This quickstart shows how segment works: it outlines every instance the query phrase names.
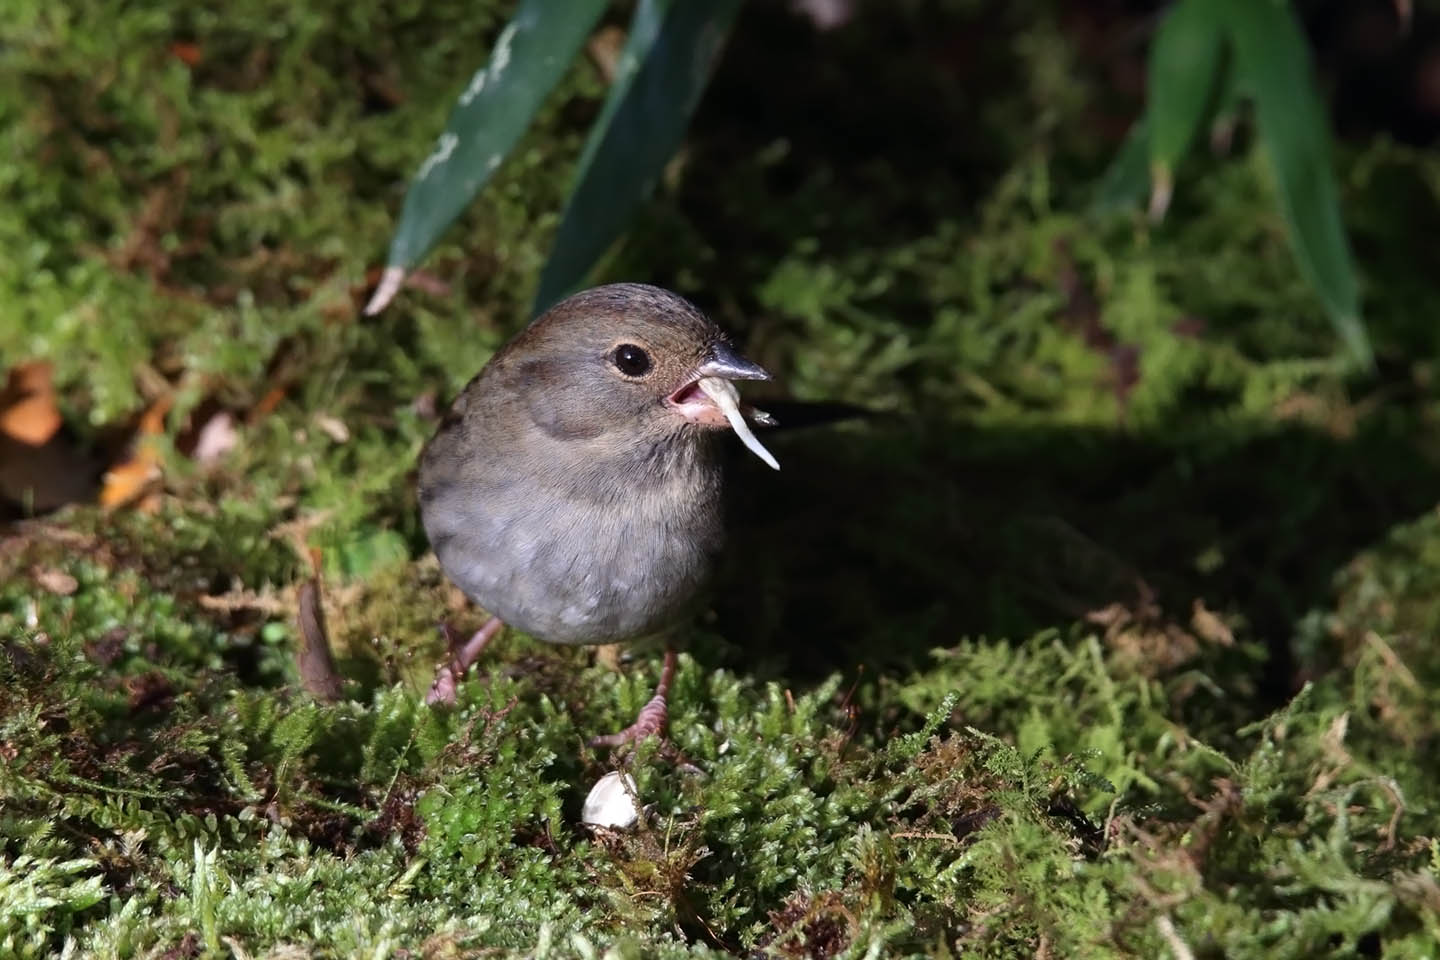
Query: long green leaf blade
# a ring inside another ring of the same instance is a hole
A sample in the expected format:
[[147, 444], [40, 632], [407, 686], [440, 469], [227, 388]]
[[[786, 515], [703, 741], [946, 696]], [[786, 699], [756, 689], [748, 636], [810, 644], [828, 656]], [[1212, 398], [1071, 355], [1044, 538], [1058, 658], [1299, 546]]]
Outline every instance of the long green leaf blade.
[[389, 252], [385, 276], [365, 312], [373, 314], [383, 308], [398, 289], [406, 271], [419, 261], [485, 184], [533, 120], [544, 99], [563, 76], [606, 5], [606, 0], [524, 0], [499, 36], [486, 65], [477, 71], [460, 95], [443, 132], [412, 180]]
[[1159, 221], [1169, 206], [1175, 168], [1187, 152], [1211, 106], [1222, 65], [1223, 39], [1222, 20], [1223, 8], [1208, 0], [1181, 0], [1169, 9], [1160, 25], [1150, 51], [1148, 65], [1147, 114], [1149, 121], [1149, 155], [1152, 180], [1151, 217]]
[[679, 145], [740, 4], [740, 0], [640, 0], [617, 81], [588, 142], [550, 254], [540, 280], [534, 312], [542, 312], [583, 281], [585, 275], [623, 229], [636, 209], [650, 195], [667, 161]]
[[1106, 214], [1132, 208], [1145, 196], [1149, 183], [1148, 157], [1149, 153], [1149, 117], [1142, 114], [1132, 125], [1122, 145], [1101, 179], [1092, 202], [1092, 209], [1095, 213]]
[[633, 14], [625, 46], [616, 64], [610, 90], [601, 112], [593, 124], [577, 167], [581, 171], [588, 167], [604, 138], [604, 132], [608, 129], [616, 111], [624, 100], [642, 63], [646, 61], [661, 31], [665, 16], [676, 0], [640, 0]]
[[1268, 151], [1292, 247], [1304, 276], [1318, 295], [1354, 360], [1364, 369], [1373, 368], [1373, 354], [1361, 319], [1359, 284], [1341, 217], [1339, 193], [1331, 165], [1331, 149], [1326, 112], [1317, 90], [1304, 33], [1288, 5], [1274, 0], [1223, 0], [1241, 87], [1254, 97], [1259, 133]]

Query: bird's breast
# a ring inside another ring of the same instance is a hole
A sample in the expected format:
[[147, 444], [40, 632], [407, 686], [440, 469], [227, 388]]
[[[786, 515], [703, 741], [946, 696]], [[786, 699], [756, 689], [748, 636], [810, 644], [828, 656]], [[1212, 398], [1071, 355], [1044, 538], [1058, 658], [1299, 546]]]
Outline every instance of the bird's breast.
[[659, 478], [648, 475], [616, 476], [565, 474], [500, 483], [432, 482], [422, 489], [422, 519], [444, 572], [478, 604], [513, 626], [552, 643], [605, 643], [635, 638], [658, 631], [680, 617], [709, 574], [722, 540], [718, 472], [702, 460], [673, 467]]

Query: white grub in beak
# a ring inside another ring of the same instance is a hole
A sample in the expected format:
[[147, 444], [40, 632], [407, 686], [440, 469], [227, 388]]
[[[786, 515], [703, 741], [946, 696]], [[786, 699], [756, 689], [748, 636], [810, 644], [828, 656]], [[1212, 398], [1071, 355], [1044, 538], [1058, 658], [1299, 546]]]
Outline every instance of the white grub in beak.
[[[780, 470], [779, 463], [754, 435], [741, 410], [738, 390], [732, 382], [721, 377], [707, 376], [692, 382], [670, 397], [670, 403], [682, 416], [693, 422], [718, 426], [727, 422], [748, 449], [773, 469]], [[773, 425], [775, 421], [769, 414], [751, 408], [751, 414], [757, 422], [766, 425]]]

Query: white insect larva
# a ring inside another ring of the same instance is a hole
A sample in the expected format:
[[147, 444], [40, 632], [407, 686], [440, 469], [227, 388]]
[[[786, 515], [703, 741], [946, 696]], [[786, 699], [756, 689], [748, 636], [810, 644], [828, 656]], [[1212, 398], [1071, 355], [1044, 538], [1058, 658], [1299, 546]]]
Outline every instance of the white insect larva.
[[750, 451], [775, 470], [780, 470], [778, 462], [754, 435], [739, 408], [739, 392], [731, 381], [716, 377], [704, 377], [697, 381], [696, 386], [708, 396], [724, 414], [735, 432]]

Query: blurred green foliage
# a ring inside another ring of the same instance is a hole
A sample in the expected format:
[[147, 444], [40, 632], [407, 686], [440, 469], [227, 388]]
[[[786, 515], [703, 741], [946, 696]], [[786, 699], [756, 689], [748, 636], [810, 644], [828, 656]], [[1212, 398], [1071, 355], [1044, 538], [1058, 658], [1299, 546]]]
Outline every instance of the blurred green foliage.
[[[637, 0], [624, 49], [615, 52], [608, 97], [591, 130], [537, 294], [534, 312], [539, 313], [581, 286], [586, 275], [650, 195], [681, 140], [740, 4], [739, 0]], [[447, 126], [411, 183], [390, 250], [387, 277], [367, 311], [381, 310], [399, 288], [400, 278], [418, 262], [500, 165], [578, 49], [606, 4], [589, 0], [581, 5], [532, 0], [521, 4], [502, 33], [487, 65], [476, 72], [461, 94]]]
[[[1287, 0], [1178, 0], [1165, 12], [1150, 49], [1146, 113], [1112, 167], [1101, 191], [1102, 206], [1118, 206], [1150, 182], [1150, 213], [1155, 220], [1165, 216], [1175, 185], [1175, 171], [1201, 129], [1213, 123], [1217, 131], [1233, 129], [1241, 102], [1254, 102], [1257, 131], [1266, 151], [1291, 244], [1300, 268], [1331, 318], [1353, 362], [1369, 371], [1375, 362], [1361, 318], [1359, 283], [1341, 216], [1338, 190], [1333, 172], [1326, 109], [1312, 71], [1307, 39]], [[1134, 160], [1148, 143], [1149, 168], [1146, 172]]]

